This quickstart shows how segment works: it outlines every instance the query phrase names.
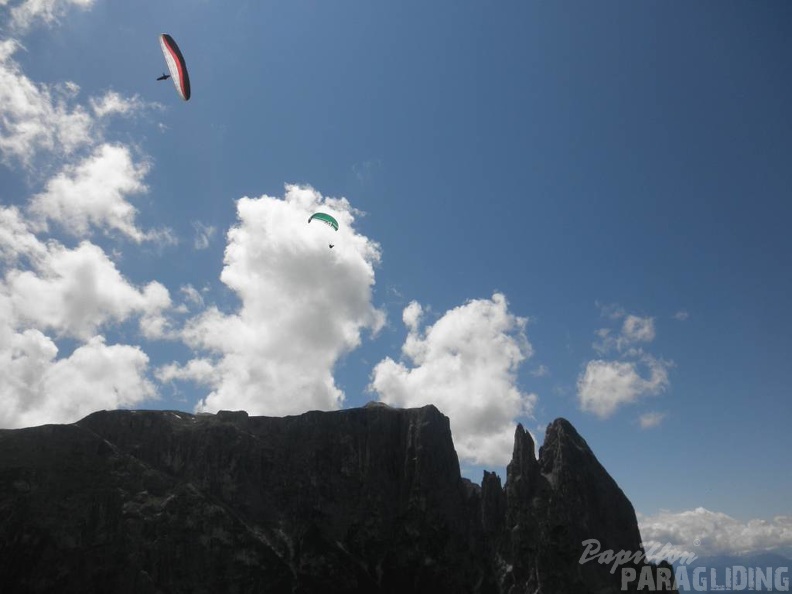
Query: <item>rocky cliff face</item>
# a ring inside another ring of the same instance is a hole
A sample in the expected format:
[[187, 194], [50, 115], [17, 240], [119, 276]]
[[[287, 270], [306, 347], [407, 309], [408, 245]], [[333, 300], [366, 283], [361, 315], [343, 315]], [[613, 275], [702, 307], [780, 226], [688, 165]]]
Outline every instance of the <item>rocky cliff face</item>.
[[519, 425], [505, 487], [495, 473], [485, 473], [481, 488], [461, 478], [448, 419], [432, 406], [404, 411], [378, 405], [335, 412], [313, 412], [286, 418], [252, 417], [241, 411], [198, 416], [169, 411], [119, 411], [95, 413], [77, 423], [0, 432], [0, 581], [4, 592], [156, 593], [175, 592], [403, 593], [412, 592], [579, 594], [621, 592], [621, 572], [593, 561], [580, 565], [584, 539], [599, 539], [602, 549], [642, 551], [633, 507], [572, 426], [561, 418], [550, 424], [537, 461], [531, 436]]

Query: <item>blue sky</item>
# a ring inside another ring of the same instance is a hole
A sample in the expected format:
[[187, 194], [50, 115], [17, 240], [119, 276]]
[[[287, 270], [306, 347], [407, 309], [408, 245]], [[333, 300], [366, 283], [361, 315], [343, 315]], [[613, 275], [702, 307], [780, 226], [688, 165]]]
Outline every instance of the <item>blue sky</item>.
[[[644, 537], [689, 547], [695, 535], [711, 553], [792, 546], [788, 357], [792, 351], [790, 205], [792, 185], [792, 7], [783, 2], [398, 2], [109, 2], [102, 0], [9, 1], [0, 2], [0, 158], [1, 367], [4, 428], [76, 420], [96, 408], [246, 409], [257, 415], [357, 406], [378, 398], [399, 407], [436, 403], [450, 418], [464, 473], [479, 482], [482, 467], [504, 471], [516, 422], [522, 422], [541, 443], [545, 425], [560, 415], [572, 421], [639, 511]], [[154, 80], [165, 68], [156, 35], [170, 32], [185, 54], [194, 95], [184, 104], [169, 83]], [[304, 223], [313, 210], [331, 211], [343, 225], [337, 234]]]

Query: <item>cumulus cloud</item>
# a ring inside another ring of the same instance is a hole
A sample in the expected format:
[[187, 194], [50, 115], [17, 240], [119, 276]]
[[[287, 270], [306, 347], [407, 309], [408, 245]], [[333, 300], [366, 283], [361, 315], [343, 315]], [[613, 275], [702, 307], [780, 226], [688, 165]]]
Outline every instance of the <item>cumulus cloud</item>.
[[656, 546], [658, 550], [666, 544], [692, 551], [699, 556], [724, 555], [737, 555], [777, 550], [792, 547], [792, 516], [778, 516], [769, 521], [757, 519], [741, 522], [723, 513], [715, 512], [700, 507], [693, 510], [676, 513], [666, 511], [650, 516], [637, 514], [644, 547]]
[[126, 98], [111, 90], [101, 97], [89, 99], [91, 110], [76, 101], [80, 89], [78, 85], [72, 82], [47, 85], [31, 81], [23, 72], [12, 56], [23, 47], [13, 39], [0, 40], [0, 155], [5, 163], [17, 162], [30, 169], [37, 154], [46, 153], [69, 157], [81, 148], [90, 147], [102, 142], [105, 118], [117, 114], [129, 116], [158, 105], [146, 103], [136, 97]]
[[682, 310], [680, 310], [673, 315], [673, 318], [678, 321], [684, 321], [688, 319], [690, 314], [686, 311]]
[[[654, 318], [633, 315], [617, 304], [603, 305], [598, 303], [602, 317], [621, 322], [617, 328], [600, 328], [595, 332], [599, 339], [591, 346], [602, 356], [611, 356], [610, 360], [602, 358], [589, 361], [577, 380], [577, 396], [581, 409], [607, 419], [621, 406], [636, 402], [645, 396], [660, 394], [670, 386], [669, 369], [673, 366], [672, 362], [660, 359], [646, 352], [643, 348], [656, 338]], [[664, 418], [658, 413], [649, 413], [640, 418], [641, 428], [657, 427]]]
[[138, 243], [147, 240], [169, 241], [170, 232], [144, 232], [135, 225], [137, 209], [126, 199], [129, 195], [142, 193], [147, 190], [143, 180], [148, 171], [147, 163], [135, 163], [127, 146], [104, 144], [76, 165], [68, 165], [48, 183], [45, 190], [33, 198], [29, 207], [29, 211], [41, 230], [47, 230], [47, 221], [53, 221], [75, 236], [86, 236], [92, 227], [106, 231], [115, 230]]
[[[149, 169], [147, 161], [135, 162], [129, 147], [104, 142], [105, 120], [113, 114], [131, 115], [156, 105], [145, 103], [137, 97], [127, 98], [111, 90], [100, 97], [87, 99], [92, 109], [87, 109], [77, 101], [80, 89], [76, 83], [68, 82], [47, 85], [35, 83], [26, 77], [13, 57], [22, 45], [10, 39], [0, 41], [0, 156], [9, 166], [18, 163], [30, 170], [37, 156], [44, 154], [57, 157], [62, 169], [30, 203], [28, 215], [39, 223], [35, 231], [47, 231], [47, 222], [56, 222], [69, 232], [79, 236], [85, 235], [91, 227], [118, 231], [134, 241], [153, 240], [163, 243], [174, 243], [170, 230], [142, 231], [135, 226], [136, 209], [128, 201], [129, 196], [146, 192], [146, 187], [143, 180]], [[57, 2], [27, 2], [17, 7], [40, 8], [46, 12], [57, 11]], [[51, 170], [49, 162], [46, 167], [38, 167], [37, 174]]]
[[190, 360], [186, 365], [179, 365], [175, 363], [171, 363], [158, 368], [155, 373], [157, 379], [163, 382], [184, 381], [189, 381], [197, 383], [213, 383], [216, 371], [212, 359], [205, 358]]
[[656, 427], [660, 425], [663, 421], [666, 418], [667, 414], [662, 412], [647, 412], [649, 413], [642, 414], [639, 418], [639, 422], [642, 429], [646, 429]]
[[478, 464], [506, 464], [512, 451], [515, 419], [521, 416], [531, 416], [538, 397], [520, 391], [516, 384], [516, 375], [519, 365], [533, 354], [524, 332], [527, 319], [510, 314], [505, 296], [496, 292], [491, 299], [474, 300], [448, 311], [430, 327], [421, 331], [422, 307], [416, 302], [410, 303], [403, 312], [403, 320], [408, 329], [408, 335], [402, 349], [407, 364], [387, 358], [378, 363], [373, 370], [370, 389], [378, 393], [381, 401], [400, 407], [417, 407], [433, 403], [450, 418], [456, 448], [461, 459]]
[[[4, 260], [8, 270], [0, 284], [0, 427], [20, 427], [53, 422], [72, 422], [97, 409], [130, 406], [156, 395], [156, 389], [146, 377], [148, 358], [140, 347], [120, 344], [107, 345], [103, 336], [95, 334], [99, 328], [111, 322], [119, 323], [139, 314], [141, 327], [153, 324], [170, 302], [167, 290], [159, 283], [153, 282], [139, 290], [128, 283], [98, 247], [86, 242], [71, 251], [55, 241], [43, 244], [25, 234], [24, 222], [8, 214], [13, 209], [0, 209], [0, 219], [14, 219], [18, 225], [16, 236], [27, 239], [1, 251], [15, 256]], [[80, 341], [69, 357], [58, 358], [59, 349], [53, 339], [60, 336], [71, 337]], [[17, 261], [26, 261], [30, 266], [23, 270], [13, 264]], [[55, 337], [44, 334], [49, 329]]]
[[[104, 338], [93, 333], [110, 319], [120, 321], [135, 312], [152, 315], [168, 304], [167, 291], [155, 282], [140, 291], [126, 283], [101, 250], [87, 242], [72, 251], [53, 241], [43, 244], [29, 230], [19, 211], [13, 208], [0, 208], [0, 252], [6, 275], [0, 283], [0, 427], [19, 427], [51, 422], [72, 422], [95, 409], [131, 405], [156, 394], [154, 387], [145, 377], [148, 358], [139, 347], [124, 345], [107, 345]], [[47, 329], [61, 335], [85, 340], [68, 357], [57, 359], [58, 348], [53, 339], [42, 331]]]
[[17, 207], [0, 207], [0, 259], [6, 264], [15, 264], [22, 258], [30, 258], [38, 262], [45, 257], [47, 252], [46, 248], [30, 230], [27, 222]]
[[68, 357], [56, 360], [58, 349], [53, 341], [38, 330], [30, 329], [16, 333], [4, 327], [0, 353], [0, 426], [10, 428], [33, 426], [46, 423], [68, 423], [73, 422], [96, 410], [134, 405], [157, 394], [155, 388], [145, 376], [149, 357], [138, 347], [123, 345], [106, 345], [103, 336], [95, 336], [78, 348]]
[[619, 332], [615, 334], [608, 328], [599, 329], [596, 333], [601, 340], [593, 345], [594, 349], [602, 355], [612, 351], [622, 352], [640, 343], [649, 343], [655, 339], [654, 319], [650, 317], [641, 317], [621, 312], [619, 316], [624, 318]]
[[51, 86], [34, 83], [24, 76], [12, 56], [21, 47], [15, 40], [0, 41], [0, 151], [5, 161], [16, 159], [25, 165], [30, 165], [37, 150], [58, 151], [67, 154], [91, 142], [91, 116], [82, 106], [72, 106], [70, 100], [74, 93], [74, 86]]
[[[313, 188], [287, 185], [284, 197], [241, 198], [237, 203], [238, 223], [228, 233], [222, 282], [235, 292], [241, 303], [238, 311], [228, 314], [213, 306], [187, 321], [181, 336], [191, 348], [207, 353], [182, 366], [172, 365], [159, 368], [159, 377], [170, 380], [189, 379], [209, 386], [211, 391], [199, 404], [196, 410], [244, 409], [253, 414], [284, 415], [315, 409], [339, 409], [344, 398], [331, 373], [340, 357], [360, 345], [362, 330], [378, 331], [384, 323], [384, 315], [372, 305], [372, 289], [380, 256], [379, 245], [354, 231], [355, 211], [346, 199], [325, 198]], [[311, 213], [321, 210], [335, 217], [339, 223], [338, 232], [321, 222], [307, 223]]]
[[46, 255], [29, 269], [14, 268], [9, 270], [0, 288], [0, 292], [8, 298], [13, 308], [14, 319], [41, 329], [51, 329], [59, 335], [88, 340], [102, 325], [112, 322], [120, 322], [135, 314], [154, 316], [170, 305], [168, 291], [160, 284], [154, 281], [139, 291], [125, 280], [112, 262], [100, 248], [88, 242], [83, 242], [73, 250], [55, 242], [46, 245]]
[[38, 22], [48, 25], [56, 24], [72, 7], [87, 9], [93, 5], [94, 0], [24, 0], [11, 7], [10, 13], [11, 17], [10, 25], [13, 29], [19, 31], [25, 31]]
[[[149, 358], [138, 346], [107, 345], [103, 336], [96, 333], [102, 328], [138, 316], [144, 333], [157, 334], [157, 321], [171, 304], [167, 288], [154, 281], [138, 289], [125, 280], [108, 256], [96, 245], [84, 241], [72, 250], [53, 240], [43, 242], [33, 234], [28, 223], [15, 207], [0, 208], [0, 253], [3, 275], [0, 287], [0, 426], [17, 427], [48, 422], [71, 422], [96, 409], [131, 405], [156, 395], [155, 388], [145, 376]], [[59, 349], [54, 340], [60, 337], [76, 338], [78, 345], [68, 357], [58, 358]]]
[[584, 371], [578, 379], [577, 386], [579, 403], [584, 411], [593, 413], [601, 418], [608, 418], [622, 405], [635, 402], [640, 398], [647, 395], [659, 394], [669, 386], [668, 371], [669, 364], [645, 354], [642, 363], [648, 370], [648, 377], [643, 377], [639, 371], [639, 363], [632, 361], [615, 361], [595, 360], [588, 362]]

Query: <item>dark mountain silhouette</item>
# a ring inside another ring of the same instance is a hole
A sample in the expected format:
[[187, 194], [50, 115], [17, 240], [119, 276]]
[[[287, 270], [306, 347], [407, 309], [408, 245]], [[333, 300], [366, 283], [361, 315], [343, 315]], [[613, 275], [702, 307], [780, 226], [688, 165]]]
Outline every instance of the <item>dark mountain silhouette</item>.
[[[569, 422], [560, 418], [549, 425], [537, 460], [531, 436], [519, 425], [504, 487], [495, 473], [485, 473], [481, 488], [461, 477], [448, 419], [433, 406], [404, 410], [371, 404], [361, 408], [278, 418], [249, 416], [244, 411], [202, 415], [165, 411], [99, 411], [74, 424], [0, 431], [0, 582], [3, 592], [156, 593], [244, 592], [291, 593], [470, 593], [601, 594], [636, 590], [636, 581], [621, 589], [621, 570], [595, 560], [580, 564], [585, 539], [598, 539], [602, 550], [642, 552], [634, 508]], [[643, 563], [631, 567], [657, 577], [658, 568]]]

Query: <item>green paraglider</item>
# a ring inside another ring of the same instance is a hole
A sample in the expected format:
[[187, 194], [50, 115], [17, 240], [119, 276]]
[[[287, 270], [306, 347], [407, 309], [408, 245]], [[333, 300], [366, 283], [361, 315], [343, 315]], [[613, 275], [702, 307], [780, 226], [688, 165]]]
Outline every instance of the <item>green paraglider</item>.
[[338, 229], [338, 223], [335, 218], [329, 215], [324, 213], [319, 212], [312, 215], [309, 219], [309, 224], [313, 219], [319, 220], [325, 223], [330, 226], [337, 231]]

